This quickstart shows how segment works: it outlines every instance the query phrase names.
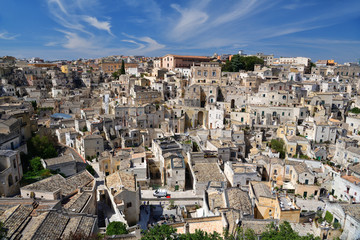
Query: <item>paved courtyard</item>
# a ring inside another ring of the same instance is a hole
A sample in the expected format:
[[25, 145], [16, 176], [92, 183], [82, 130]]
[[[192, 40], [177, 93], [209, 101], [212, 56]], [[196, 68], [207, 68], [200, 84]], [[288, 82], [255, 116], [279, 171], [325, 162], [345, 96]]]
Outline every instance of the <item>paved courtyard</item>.
[[321, 207], [323, 209], [325, 208], [325, 204], [324, 202], [313, 199], [311, 200], [305, 200], [301, 198], [296, 198], [296, 203], [302, 210], [313, 211], [317, 211], [318, 207]]

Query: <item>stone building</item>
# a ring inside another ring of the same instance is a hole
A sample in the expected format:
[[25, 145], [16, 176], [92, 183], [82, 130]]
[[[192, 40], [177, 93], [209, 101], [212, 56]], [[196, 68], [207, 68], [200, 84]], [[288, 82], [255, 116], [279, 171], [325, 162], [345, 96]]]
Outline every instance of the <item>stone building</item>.
[[95, 157], [100, 155], [104, 150], [104, 144], [103, 137], [100, 135], [92, 134], [82, 137], [78, 137], [76, 140], [76, 145], [77, 151], [81, 154], [83, 158]]
[[114, 203], [118, 210], [124, 214], [128, 225], [131, 226], [137, 224], [139, 220], [140, 214], [140, 189], [136, 185], [136, 178], [133, 174], [121, 171], [118, 171], [106, 177], [106, 185], [112, 195], [111, 199]]
[[189, 68], [193, 65], [195, 64], [199, 64], [202, 62], [206, 62], [210, 61], [210, 58], [202, 56], [185, 56], [168, 54], [161, 58], [161, 68], [164, 68], [168, 70], [175, 70], [175, 68]]
[[23, 175], [23, 171], [19, 152], [10, 150], [0, 150], [0, 182], [3, 184], [0, 184], [0, 192], [1, 196], [12, 196], [19, 193], [20, 187], [20, 181]]
[[219, 82], [221, 78], [221, 68], [218, 62], [203, 62], [198, 66], [192, 66], [191, 69], [191, 80], [190, 84], [214, 84], [219, 83]]

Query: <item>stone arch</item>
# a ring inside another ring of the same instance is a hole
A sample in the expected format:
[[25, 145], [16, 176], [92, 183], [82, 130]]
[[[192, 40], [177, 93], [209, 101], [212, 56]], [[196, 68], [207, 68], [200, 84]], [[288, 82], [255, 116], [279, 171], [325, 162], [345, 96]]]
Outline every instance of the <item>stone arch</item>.
[[215, 96], [211, 95], [208, 97], [208, 103], [215, 103], [215, 99], [216, 100]]
[[204, 125], [204, 112], [203, 111], [199, 111], [198, 114], [198, 124], [200, 125]]

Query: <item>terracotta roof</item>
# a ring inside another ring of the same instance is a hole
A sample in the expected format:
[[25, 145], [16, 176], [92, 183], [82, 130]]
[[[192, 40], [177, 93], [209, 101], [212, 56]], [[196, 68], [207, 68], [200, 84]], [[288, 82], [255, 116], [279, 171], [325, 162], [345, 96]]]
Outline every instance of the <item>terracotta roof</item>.
[[[181, 55], [177, 55], [167, 54], [170, 55], [176, 58], [190, 58], [205, 59], [209, 59], [209, 57], [203, 56], [197, 56], [183, 55], [185, 56]], [[166, 54], [164, 57], [167, 56]]]
[[350, 182], [355, 184], [359, 184], [360, 182], [360, 178], [354, 177], [356, 176], [352, 176], [344, 175], [346, 176], [342, 176], [342, 178]]

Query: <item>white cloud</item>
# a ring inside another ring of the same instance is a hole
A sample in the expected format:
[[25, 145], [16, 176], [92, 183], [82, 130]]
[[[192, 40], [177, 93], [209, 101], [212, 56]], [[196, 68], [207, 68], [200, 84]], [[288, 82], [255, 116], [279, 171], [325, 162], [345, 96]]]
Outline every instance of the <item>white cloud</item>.
[[68, 49], [80, 50], [93, 49], [97, 49], [96, 44], [93, 39], [85, 38], [80, 36], [76, 33], [67, 31], [59, 30], [57, 31], [61, 32], [65, 34], [66, 41], [63, 42], [62, 46]]
[[171, 7], [181, 14], [181, 16], [178, 22], [174, 28], [172, 32], [173, 37], [179, 39], [185, 39], [193, 34], [196, 34], [196, 30], [205, 23], [206, 23], [209, 17], [207, 13], [199, 9], [193, 8], [182, 8], [178, 5], [176, 4], [172, 4]]
[[68, 15], [68, 13], [63, 4], [61, 0], [48, 0], [48, 4], [53, 4], [57, 5], [60, 10], [65, 14]]
[[127, 40], [123, 40], [121, 41], [126, 42], [134, 44], [140, 46], [136, 49], [139, 50], [146, 48], [145, 47], [145, 45], [141, 43], [139, 43], [133, 40], [131, 40], [125, 39]]
[[[91, 26], [99, 30], [107, 31], [106, 32], [113, 36], [111, 29], [111, 25], [110, 21], [100, 21], [95, 16], [85, 15], [84, 12], [89, 12], [85, 9], [88, 7], [85, 0], [47, 0], [49, 12], [53, 18], [61, 27], [61, 29], [55, 29], [55, 30], [64, 34], [64, 40], [52, 39], [44, 46], [53, 46], [60, 45], [67, 49], [86, 52], [87, 50], [96, 51], [104, 48], [107, 42], [107, 40], [103, 34], [96, 32], [89, 26]], [[89, 4], [93, 6], [97, 5], [98, 0], [90, 0]]]
[[11, 35], [6, 31], [2, 32], [0, 32], [0, 39], [7, 40], [13, 40], [20, 35]]
[[107, 31], [110, 35], [113, 35], [111, 31], [111, 23], [107, 21], [99, 21], [97, 18], [89, 16], [86, 16], [82, 19], [94, 27], [98, 29]]
[[226, 13], [217, 18], [214, 22], [214, 24], [219, 25], [244, 17], [248, 16], [250, 14], [254, 14], [256, 9], [254, 8], [258, 7], [261, 1], [253, 0], [241, 0], [237, 5], [233, 6], [232, 11]]
[[[147, 53], [154, 52], [161, 49], [165, 48], [165, 45], [159, 43], [155, 40], [147, 36], [143, 37], [138, 37], [130, 35], [123, 33], [123, 35], [132, 39], [121, 40], [123, 41], [135, 44], [139, 46], [138, 48], [128, 50], [131, 52], [142, 53], [142, 54]], [[136, 52], [139, 51], [140, 51], [141, 49], [141, 52]]]

